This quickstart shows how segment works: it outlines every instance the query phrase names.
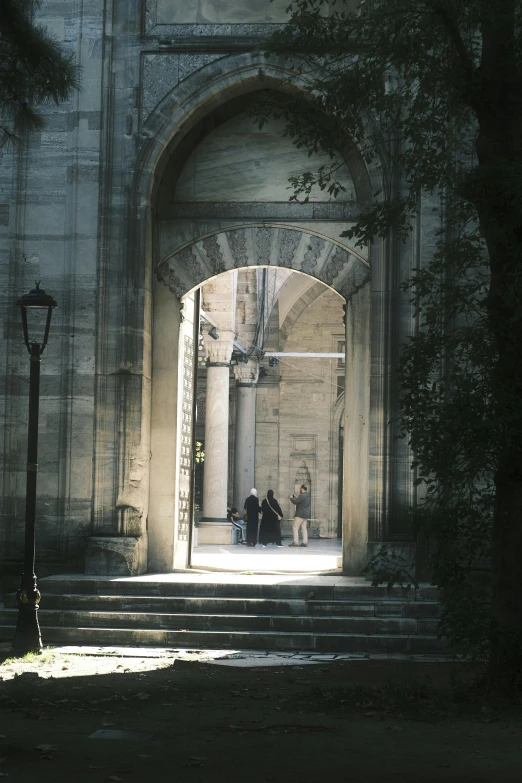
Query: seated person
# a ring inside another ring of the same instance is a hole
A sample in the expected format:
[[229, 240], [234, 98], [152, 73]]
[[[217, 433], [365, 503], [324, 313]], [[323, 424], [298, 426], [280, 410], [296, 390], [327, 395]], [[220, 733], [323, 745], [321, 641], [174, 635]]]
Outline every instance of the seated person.
[[246, 524], [240, 516], [238, 511], [236, 507], [229, 505], [227, 507], [227, 520], [232, 523], [232, 524], [239, 534], [238, 543], [242, 544], [246, 544], [246, 531], [245, 533]]

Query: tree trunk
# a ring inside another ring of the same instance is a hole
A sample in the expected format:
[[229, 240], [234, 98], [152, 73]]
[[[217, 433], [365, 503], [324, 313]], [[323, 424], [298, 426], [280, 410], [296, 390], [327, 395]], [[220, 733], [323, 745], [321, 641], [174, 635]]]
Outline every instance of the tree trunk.
[[496, 407], [495, 427], [498, 447], [497, 468], [495, 476], [496, 492], [492, 530], [492, 588], [491, 643], [486, 682], [491, 689], [505, 693], [522, 681], [522, 227], [518, 203], [520, 185], [513, 187], [513, 161], [507, 177], [508, 165], [504, 160], [492, 168], [490, 159], [481, 198], [475, 202], [490, 255], [491, 283], [488, 299], [489, 322], [496, 341], [498, 358], [493, 377], [493, 391]]
[[516, 684], [522, 684], [522, 477], [519, 470], [514, 469], [514, 464], [520, 459], [518, 455], [513, 455], [513, 461], [507, 452], [501, 460], [496, 479], [496, 493], [492, 537], [492, 584], [493, 590], [491, 644], [486, 680], [491, 689], [503, 692], [512, 691]]

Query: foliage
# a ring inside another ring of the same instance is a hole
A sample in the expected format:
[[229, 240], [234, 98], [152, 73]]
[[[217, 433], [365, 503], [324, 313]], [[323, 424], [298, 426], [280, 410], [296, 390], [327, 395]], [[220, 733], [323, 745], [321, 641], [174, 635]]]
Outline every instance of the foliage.
[[418, 589], [419, 585], [415, 575], [415, 563], [409, 561], [403, 556], [401, 552], [397, 552], [386, 545], [382, 545], [376, 554], [371, 558], [363, 569], [361, 575], [366, 576], [370, 576], [372, 580], [372, 586], [377, 586], [381, 584], [386, 583], [387, 588], [390, 589], [397, 585], [409, 592], [412, 588]]
[[73, 89], [78, 86], [78, 70], [71, 57], [66, 55], [48, 32], [41, 26], [35, 24], [34, 17], [39, 3], [34, 0], [1, 0], [0, 5], [0, 146], [10, 141], [17, 142], [24, 133], [41, 129], [46, 122], [38, 106], [49, 102], [57, 104], [67, 99]]
[[[351, 3], [331, 4], [324, 0], [295, 0], [290, 7], [290, 23], [271, 38], [265, 56], [294, 52], [294, 74], [309, 88], [284, 100], [266, 93], [256, 106], [256, 118], [261, 125], [273, 115], [285, 119], [287, 133], [298, 147], [329, 154], [333, 164], [292, 179], [293, 198], [306, 201], [315, 185], [335, 196], [340, 190], [337, 171], [358, 157], [372, 171], [373, 193], [363, 205], [362, 216], [342, 234], [362, 247], [378, 236], [408, 241], [419, 213], [431, 204], [432, 252], [405, 284], [416, 306], [418, 330], [404, 348], [399, 371], [402, 392], [400, 426], [413, 451], [419, 502], [412, 510], [413, 524], [436, 542], [433, 552], [434, 582], [443, 588], [445, 607], [441, 630], [454, 642], [479, 655], [488, 652], [491, 678], [508, 686], [522, 673], [522, 589], [520, 581], [522, 490], [522, 369], [519, 357], [522, 338], [522, 4], [517, 0], [470, 0], [464, 3], [434, 0], [364, 0], [355, 9]], [[400, 563], [383, 564], [384, 551], [380, 559], [381, 579], [392, 578]]]

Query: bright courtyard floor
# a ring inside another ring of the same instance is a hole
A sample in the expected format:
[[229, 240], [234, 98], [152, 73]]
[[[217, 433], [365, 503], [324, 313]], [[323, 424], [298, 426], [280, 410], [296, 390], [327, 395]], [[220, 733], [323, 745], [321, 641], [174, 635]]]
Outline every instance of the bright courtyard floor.
[[237, 572], [251, 571], [256, 572], [317, 572], [334, 571], [342, 567], [342, 545], [340, 539], [309, 539], [308, 547], [289, 548], [292, 539], [283, 539], [283, 548], [277, 548], [274, 544], [263, 547], [259, 544], [254, 548], [249, 548], [244, 545], [206, 545], [194, 547], [192, 555], [192, 568], [206, 568]]

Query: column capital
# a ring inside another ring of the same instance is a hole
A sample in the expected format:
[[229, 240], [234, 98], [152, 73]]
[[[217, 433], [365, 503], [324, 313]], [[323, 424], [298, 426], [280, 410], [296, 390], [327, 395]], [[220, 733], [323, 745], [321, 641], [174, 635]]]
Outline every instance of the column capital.
[[247, 385], [249, 386], [257, 384], [259, 373], [259, 366], [257, 360], [250, 358], [247, 364], [239, 364], [234, 367], [234, 376], [239, 386], [243, 385]]
[[211, 364], [215, 363], [220, 365], [229, 364], [231, 358], [233, 346], [234, 332], [220, 329], [217, 340], [208, 335], [208, 330], [204, 331], [203, 336], [205, 355]]

